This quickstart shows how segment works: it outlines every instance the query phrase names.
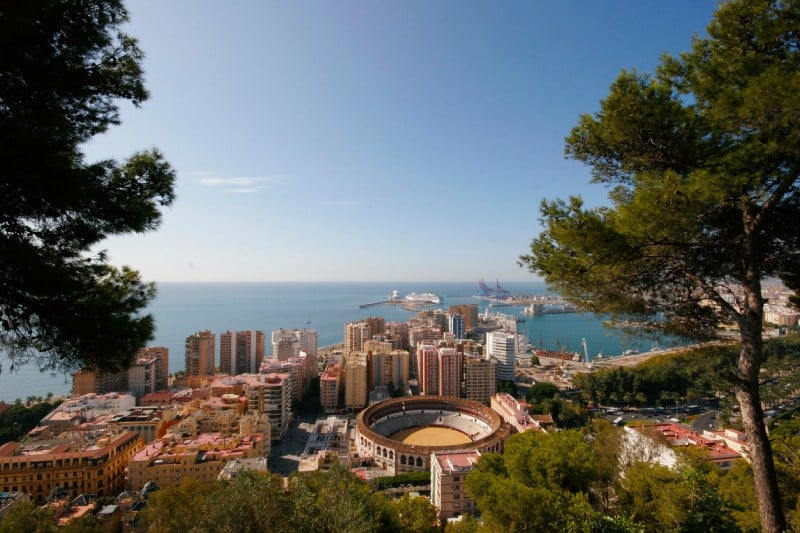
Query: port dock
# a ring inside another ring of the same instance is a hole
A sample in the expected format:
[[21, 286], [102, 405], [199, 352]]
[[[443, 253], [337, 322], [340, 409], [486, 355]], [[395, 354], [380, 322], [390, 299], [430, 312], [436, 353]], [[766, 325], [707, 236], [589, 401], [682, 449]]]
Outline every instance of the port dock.
[[363, 304], [359, 305], [359, 309], [374, 307], [383, 305], [392, 304], [398, 304], [401, 302], [394, 300], [386, 300], [384, 301], [376, 302]]

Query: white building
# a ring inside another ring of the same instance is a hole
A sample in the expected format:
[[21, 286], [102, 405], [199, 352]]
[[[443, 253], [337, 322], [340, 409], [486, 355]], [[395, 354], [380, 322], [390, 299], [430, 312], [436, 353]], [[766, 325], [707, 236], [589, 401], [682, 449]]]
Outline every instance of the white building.
[[496, 363], [496, 380], [514, 381], [515, 377], [516, 345], [517, 347], [516, 335], [499, 331], [487, 332], [486, 345], [486, 353], [489, 359]]

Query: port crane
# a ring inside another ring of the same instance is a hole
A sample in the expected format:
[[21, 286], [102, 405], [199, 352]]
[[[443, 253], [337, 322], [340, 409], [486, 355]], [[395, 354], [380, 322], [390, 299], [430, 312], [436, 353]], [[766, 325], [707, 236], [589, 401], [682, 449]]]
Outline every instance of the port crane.
[[481, 278], [478, 284], [483, 297], [492, 297], [498, 299], [505, 299], [510, 296], [511, 292], [501, 287], [498, 278], [496, 281], [496, 287], [494, 288], [487, 286], [483, 278]]

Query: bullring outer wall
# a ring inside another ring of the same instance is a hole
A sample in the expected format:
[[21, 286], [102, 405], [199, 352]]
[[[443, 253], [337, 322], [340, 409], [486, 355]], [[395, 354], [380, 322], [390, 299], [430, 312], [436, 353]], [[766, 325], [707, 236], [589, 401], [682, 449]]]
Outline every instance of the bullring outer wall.
[[[505, 441], [511, 432], [509, 424], [503, 421], [499, 414], [483, 404], [456, 397], [428, 396], [415, 396], [386, 400], [365, 409], [357, 415], [355, 441], [360, 459], [372, 458], [376, 465], [391, 474], [419, 471], [429, 471], [431, 452], [476, 449], [482, 453], [502, 453]], [[473, 441], [459, 445], [444, 445], [432, 446], [408, 444], [385, 437], [372, 430], [370, 426], [379, 419], [407, 411], [418, 410], [444, 411], [469, 415], [482, 421], [491, 428], [489, 434]]]

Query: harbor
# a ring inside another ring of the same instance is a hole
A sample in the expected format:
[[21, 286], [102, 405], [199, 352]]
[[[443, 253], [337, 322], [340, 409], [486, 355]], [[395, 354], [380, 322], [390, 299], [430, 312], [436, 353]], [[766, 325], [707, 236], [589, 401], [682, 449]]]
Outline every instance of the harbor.
[[406, 310], [414, 312], [429, 306], [441, 304], [442, 300], [441, 297], [431, 292], [425, 292], [421, 293], [413, 292], [401, 298], [398, 290], [392, 290], [389, 294], [387, 300], [363, 304], [358, 305], [359, 309], [369, 308], [387, 305], [392, 305], [399, 306]]

